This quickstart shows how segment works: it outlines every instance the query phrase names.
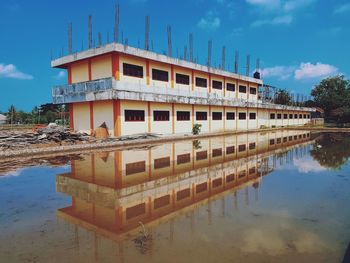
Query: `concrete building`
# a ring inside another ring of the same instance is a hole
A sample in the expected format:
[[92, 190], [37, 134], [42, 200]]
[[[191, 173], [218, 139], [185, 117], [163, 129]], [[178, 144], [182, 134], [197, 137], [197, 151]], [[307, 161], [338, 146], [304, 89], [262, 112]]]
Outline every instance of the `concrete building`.
[[259, 87], [263, 84], [262, 80], [240, 75], [143, 50], [116, 43], [106, 45], [58, 58], [51, 62], [52, 67], [66, 69], [68, 73], [68, 84], [53, 88], [52, 95], [55, 104], [68, 103], [70, 113], [70, 124], [72, 129], [89, 133], [105, 122], [111, 136], [117, 136], [148, 132], [164, 134], [171, 134], [190, 133], [195, 122], [202, 125], [202, 133], [213, 132], [258, 129], [262, 127], [277, 127], [303, 125], [310, 121], [310, 114], [314, 109], [309, 108], [285, 106], [262, 102], [258, 95]]
[[309, 131], [300, 131], [284, 130], [284, 131], [244, 134], [216, 137], [199, 140], [195, 146], [191, 140], [169, 143], [146, 149], [128, 150], [90, 154], [79, 160], [71, 160], [71, 173], [57, 175], [56, 182], [57, 191], [72, 196], [72, 204], [59, 210], [59, 216], [81, 226], [96, 230], [100, 233], [112, 238], [118, 238], [122, 235], [138, 229], [140, 221], [146, 224], [161, 224], [173, 217], [178, 216], [192, 210], [196, 207], [210, 202], [224, 194], [252, 184], [257, 189], [263, 177], [294, 156], [301, 158], [314, 141]]
[[7, 119], [5, 115], [0, 114], [0, 125], [6, 124]]

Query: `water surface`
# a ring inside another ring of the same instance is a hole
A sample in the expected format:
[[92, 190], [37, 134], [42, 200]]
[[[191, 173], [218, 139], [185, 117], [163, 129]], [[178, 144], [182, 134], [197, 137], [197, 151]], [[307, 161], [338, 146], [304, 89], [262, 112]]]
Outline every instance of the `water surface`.
[[350, 161], [350, 140], [346, 134], [314, 134], [304, 131], [282, 131], [280, 132], [255, 133], [165, 144], [141, 148], [74, 156], [71, 160], [52, 165], [29, 166], [0, 172], [0, 262], [341, 262], [350, 239]]

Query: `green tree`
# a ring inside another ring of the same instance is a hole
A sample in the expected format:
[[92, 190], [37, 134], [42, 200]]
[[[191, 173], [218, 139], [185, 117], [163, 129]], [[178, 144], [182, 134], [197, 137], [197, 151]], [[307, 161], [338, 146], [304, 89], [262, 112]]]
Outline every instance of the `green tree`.
[[275, 99], [275, 103], [277, 104], [286, 105], [290, 105], [292, 101], [292, 98], [289, 92], [285, 89], [280, 89], [276, 92]]
[[350, 82], [344, 78], [344, 76], [340, 75], [338, 76], [330, 77], [323, 80], [317, 85], [314, 88], [311, 92], [311, 94], [314, 98], [315, 104], [324, 110], [325, 114], [326, 120], [334, 120], [338, 122], [350, 122]]
[[7, 116], [8, 118], [8, 122], [9, 124], [13, 124], [17, 123], [17, 111], [14, 105], [11, 105], [8, 110]]

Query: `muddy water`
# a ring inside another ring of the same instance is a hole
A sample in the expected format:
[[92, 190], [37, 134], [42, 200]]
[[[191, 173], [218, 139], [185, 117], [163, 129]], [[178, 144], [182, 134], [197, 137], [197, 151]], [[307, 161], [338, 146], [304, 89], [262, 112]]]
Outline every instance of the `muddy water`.
[[342, 134], [313, 134], [303, 131], [285, 131], [279, 132], [219, 137], [194, 141], [186, 141], [159, 145], [146, 148], [109, 152], [102, 152], [73, 158], [68, 164], [31, 166], [1, 172], [0, 181], [0, 262], [341, 262], [350, 239], [350, 161], [350, 137]]

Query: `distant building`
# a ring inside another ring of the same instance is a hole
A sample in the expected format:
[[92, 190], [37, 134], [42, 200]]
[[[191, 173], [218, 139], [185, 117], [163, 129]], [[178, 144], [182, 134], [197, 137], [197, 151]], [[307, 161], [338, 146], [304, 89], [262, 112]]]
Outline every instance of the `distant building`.
[[6, 124], [7, 119], [5, 115], [0, 114], [0, 125], [5, 124]]
[[70, 116], [70, 127], [78, 131], [91, 132], [102, 124], [106, 124], [112, 136], [117, 136], [148, 132], [167, 134], [190, 133], [195, 123], [202, 124], [201, 132], [213, 132], [257, 129], [263, 127], [301, 126], [310, 122], [310, 115], [315, 109], [311, 108], [280, 105], [265, 102], [259, 99], [258, 90], [263, 84], [262, 80], [200, 65], [195, 63], [127, 46], [117, 43], [114, 43], [69, 55], [56, 59], [51, 62], [53, 68], [67, 69], [68, 84], [53, 88], [53, 104], [68, 104]]

